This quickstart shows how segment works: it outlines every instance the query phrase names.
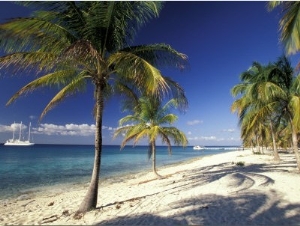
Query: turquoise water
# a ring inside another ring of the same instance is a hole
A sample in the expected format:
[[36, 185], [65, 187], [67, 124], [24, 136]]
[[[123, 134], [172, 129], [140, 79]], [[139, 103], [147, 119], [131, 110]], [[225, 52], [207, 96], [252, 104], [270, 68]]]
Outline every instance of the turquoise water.
[[[27, 147], [13, 147], [0, 145], [0, 199], [6, 198], [19, 195], [25, 190], [43, 186], [48, 186], [66, 183], [85, 183], [89, 182], [92, 171], [94, 155], [94, 147], [87, 145], [38, 145]], [[146, 171], [151, 171], [151, 161], [148, 161], [147, 146], [125, 147], [121, 152], [119, 146], [103, 146], [103, 148], [100, 177], [105, 178], [130, 174]], [[237, 148], [233, 147], [209, 147], [205, 150], [201, 151], [196, 151], [191, 147], [181, 148], [183, 147], [172, 147], [172, 155], [168, 155], [167, 148], [161, 146], [157, 148], [157, 165], [158, 169], [163, 166], [180, 162], [207, 155], [216, 154], [234, 150]]]

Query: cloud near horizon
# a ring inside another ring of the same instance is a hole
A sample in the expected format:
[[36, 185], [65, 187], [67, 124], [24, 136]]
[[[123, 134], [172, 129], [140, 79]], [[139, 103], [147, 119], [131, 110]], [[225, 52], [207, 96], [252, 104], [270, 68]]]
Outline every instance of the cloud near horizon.
[[35, 128], [32, 128], [32, 133], [35, 134], [53, 135], [72, 136], [91, 136], [95, 134], [95, 125], [93, 124], [90, 125], [86, 124], [72, 124], [74, 123], [62, 125], [49, 124], [45, 123], [46, 124], [40, 124], [40, 126]]
[[[10, 125], [0, 125], [0, 133], [3, 132], [8, 132], [19, 131], [21, 124], [22, 123], [14, 123]], [[22, 130], [29, 128], [26, 125], [22, 124]]]
[[[32, 127], [31, 129], [31, 133], [33, 134], [46, 135], [50, 135], [71, 136], [94, 136], [95, 134], [95, 128], [96, 128], [94, 124], [89, 125], [87, 124], [76, 124], [70, 123], [72, 124], [59, 125], [48, 123], [43, 123], [45, 124], [41, 124], [37, 127]], [[19, 123], [14, 123], [10, 125], [0, 125], [0, 133], [5, 132], [11, 132], [15, 130], [16, 131], [19, 129], [20, 125]], [[111, 131], [116, 129], [110, 126], [102, 126], [102, 127], [103, 128], [101, 129]], [[22, 124], [22, 130], [24, 130], [28, 128], [26, 125]]]

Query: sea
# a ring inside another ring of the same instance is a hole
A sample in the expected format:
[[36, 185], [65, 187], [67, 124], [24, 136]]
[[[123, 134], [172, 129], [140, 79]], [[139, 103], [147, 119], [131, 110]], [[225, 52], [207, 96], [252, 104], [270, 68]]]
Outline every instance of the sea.
[[[90, 181], [93, 166], [94, 152], [94, 145], [47, 145], [37, 144], [33, 146], [25, 146], [21, 147], [13, 146], [5, 146], [0, 144], [0, 200], [19, 196], [31, 189], [65, 184], [84, 184]], [[152, 170], [152, 162], [148, 157], [148, 146], [127, 146], [120, 151], [120, 146], [103, 145], [100, 174], [100, 179], [119, 177], [131, 174], [131, 175]], [[173, 164], [179, 164], [182, 162], [209, 155], [213, 155], [236, 150], [240, 147], [232, 146], [209, 146], [202, 150], [193, 150], [193, 147], [172, 147], [172, 154], [169, 156], [167, 147], [163, 146], [158, 146], [156, 155], [157, 169]]]

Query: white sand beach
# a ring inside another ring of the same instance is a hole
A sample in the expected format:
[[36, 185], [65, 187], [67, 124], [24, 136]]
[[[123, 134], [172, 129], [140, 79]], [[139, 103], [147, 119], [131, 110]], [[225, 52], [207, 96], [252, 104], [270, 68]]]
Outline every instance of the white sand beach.
[[[84, 196], [86, 191], [86, 186], [71, 185], [62, 187], [53, 187], [46, 190], [37, 192], [33, 191], [14, 199], [1, 200], [0, 213], [0, 225], [12, 224], [67, 225], [300, 225], [300, 174], [297, 169], [294, 154], [279, 153], [282, 160], [279, 164], [274, 162], [271, 154], [261, 155], [255, 155], [249, 150], [224, 153], [206, 157], [181, 164], [157, 169], [161, 175], [168, 176], [164, 179], [154, 180], [151, 172], [116, 178], [110, 180], [100, 181], [99, 191], [98, 208], [85, 214], [81, 219], [74, 219], [73, 216]], [[244, 162], [245, 166], [237, 166], [237, 162]]]

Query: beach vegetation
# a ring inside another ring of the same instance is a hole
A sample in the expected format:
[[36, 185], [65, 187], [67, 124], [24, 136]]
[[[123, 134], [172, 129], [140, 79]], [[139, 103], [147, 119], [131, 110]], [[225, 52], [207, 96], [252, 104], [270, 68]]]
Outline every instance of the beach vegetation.
[[237, 161], [235, 165], [238, 166], [242, 167], [245, 166], [245, 162], [243, 161], [239, 161], [238, 163]]
[[[255, 63], [251, 68], [241, 75], [241, 83], [233, 87], [231, 91], [234, 97], [239, 96], [233, 103], [231, 108], [233, 112], [237, 111], [239, 117], [242, 134], [242, 138], [246, 140], [251, 139], [257, 146], [261, 145], [256, 138], [260, 137], [260, 142], [268, 146], [269, 143], [273, 143], [274, 151], [278, 156], [276, 137], [286, 137], [288, 133], [288, 144], [291, 145], [295, 155], [298, 169], [300, 170], [300, 158], [298, 148], [298, 132], [300, 128], [300, 75], [295, 74], [290, 62], [286, 56], [282, 56], [275, 62], [263, 67], [259, 64]], [[244, 75], [249, 73], [250, 77]], [[275, 160], [279, 159], [275, 155]]]
[[107, 99], [114, 94], [129, 95], [128, 89], [142, 90], [148, 95], [160, 96], [172, 92], [177, 92], [179, 89], [171, 90], [177, 85], [174, 81], [164, 76], [158, 68], [165, 66], [170, 66], [182, 70], [187, 66], [187, 56], [177, 51], [170, 46], [163, 43], [134, 46], [132, 44], [139, 29], [151, 19], [159, 16], [163, 5], [160, 1], [136, 1], [132, 2], [124, 1], [119, 2], [111, 1], [47, 1], [43, 2], [17, 2], [28, 7], [34, 7], [35, 12], [29, 17], [16, 18], [0, 24], [0, 46], [6, 54], [0, 58], [0, 66], [2, 74], [8, 73], [14, 75], [25, 73], [37, 75], [35, 79], [16, 92], [7, 103], [10, 104], [20, 97], [40, 88], [50, 87], [58, 91], [42, 111], [40, 121], [45, 114], [68, 97], [84, 91], [89, 87], [93, 87], [94, 97], [94, 107], [93, 111], [95, 120], [95, 154], [91, 179], [87, 192], [77, 212], [79, 214], [96, 208], [98, 196], [98, 187], [100, 171], [102, 147], [102, 126], [103, 110]]
[[187, 138], [184, 133], [175, 127], [171, 126], [174, 122], [175, 123], [178, 117], [174, 114], [170, 113], [171, 108], [176, 108], [179, 104], [178, 99], [173, 98], [163, 105], [161, 99], [147, 96], [142, 96], [138, 101], [135, 107], [133, 109], [132, 107], [133, 113], [126, 116], [119, 121], [119, 128], [115, 132], [115, 137], [121, 134], [125, 137], [122, 143], [121, 148], [125, 146], [127, 142], [133, 140], [133, 144], [136, 145], [141, 139], [146, 138], [149, 144], [148, 153], [149, 160], [152, 157], [152, 166], [153, 172], [159, 179], [162, 176], [157, 173], [156, 164], [156, 143], [158, 138], [161, 138], [162, 143], [166, 144], [168, 148], [169, 154], [171, 154], [172, 140], [175, 145], [181, 145], [186, 146], [188, 142]]
[[278, 115], [272, 110], [271, 105], [266, 104], [270, 95], [272, 95], [272, 90], [266, 90], [273, 84], [274, 76], [269, 76], [274, 68], [271, 64], [266, 66], [262, 65], [258, 62], [253, 62], [251, 67], [240, 75], [241, 83], [234, 86], [231, 90], [232, 95], [235, 97], [239, 96], [239, 98], [233, 102], [231, 109], [233, 112], [237, 112], [239, 117], [239, 122], [241, 129], [241, 135], [245, 145], [255, 145], [255, 152], [263, 153], [264, 146], [267, 147], [271, 143], [268, 141], [272, 140], [272, 144], [274, 152], [274, 158], [278, 160], [280, 159], [277, 151], [276, 134], [276, 128], [278, 125]]

